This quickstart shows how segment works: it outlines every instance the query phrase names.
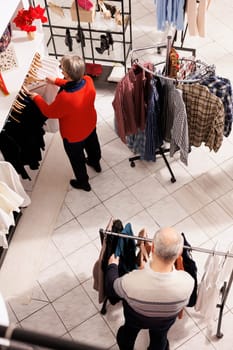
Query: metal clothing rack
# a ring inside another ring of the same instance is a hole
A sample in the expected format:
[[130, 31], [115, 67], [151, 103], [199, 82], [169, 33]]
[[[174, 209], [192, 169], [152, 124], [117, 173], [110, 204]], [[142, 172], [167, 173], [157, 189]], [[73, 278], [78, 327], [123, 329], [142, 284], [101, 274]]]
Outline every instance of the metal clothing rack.
[[[130, 54], [131, 58], [131, 65], [135, 64], [145, 71], [157, 77], [167, 80], [172, 81], [176, 84], [179, 82], [182, 83], [195, 83], [199, 81], [199, 79], [189, 79], [179, 80], [175, 78], [171, 78], [167, 76], [169, 64], [169, 57], [170, 51], [172, 47], [178, 50], [181, 50], [191, 52], [193, 57], [196, 57], [196, 50], [192, 48], [185, 48], [181, 47], [173, 46], [174, 40], [170, 34], [167, 38], [167, 43], [159, 43], [156, 45], [146, 47], [142, 48], [132, 49]], [[134, 54], [137, 52], [146, 50], [157, 49], [157, 52], [160, 53], [161, 48], [166, 48], [166, 62], [160, 62], [154, 65], [155, 66], [161, 64], [165, 64], [164, 69], [164, 74], [160, 74], [149, 69], [145, 67], [140, 63], [138, 59], [134, 58]], [[171, 150], [162, 146], [154, 153], [157, 155], [161, 155], [168, 169], [171, 176], [171, 183], [177, 182], [174, 174], [167, 159], [165, 154]], [[142, 158], [139, 156], [129, 157], [130, 166], [135, 168], [135, 160]]]
[[[222, 296], [222, 298], [221, 303], [216, 305], [216, 306], [220, 309], [219, 314], [217, 329], [216, 336], [217, 338], [221, 338], [223, 337], [223, 333], [221, 331], [221, 327], [222, 321], [223, 311], [231, 286], [233, 282], [233, 268], [229, 279], [228, 282], [224, 282], [224, 283], [220, 291]], [[209, 254], [214, 255], [218, 255], [226, 257], [233, 258], [233, 254], [225, 252], [203, 248], [196, 247], [192, 246], [188, 246], [184, 245], [183, 248], [191, 251], [195, 251]], [[106, 230], [105, 230], [101, 228], [99, 231], [100, 235], [104, 236], [109, 235], [116, 236], [124, 238], [134, 239], [139, 241], [148, 242], [152, 242], [153, 240], [154, 239], [136, 236], [132, 236], [125, 234], [118, 233]]]
[[5, 350], [32, 350], [36, 348], [33, 346], [39, 346], [46, 349], [67, 350], [100, 350], [104, 347], [99, 347], [70, 340], [58, 337], [52, 336], [48, 334], [15, 327], [13, 325], [7, 326], [0, 325], [0, 349]]

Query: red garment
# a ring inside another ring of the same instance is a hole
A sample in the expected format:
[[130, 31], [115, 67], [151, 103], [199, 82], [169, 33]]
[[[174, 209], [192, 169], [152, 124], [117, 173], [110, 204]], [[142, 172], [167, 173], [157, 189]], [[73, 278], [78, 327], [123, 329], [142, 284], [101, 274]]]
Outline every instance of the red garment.
[[[58, 93], [55, 99], [51, 104], [47, 104], [43, 98], [39, 94], [33, 99], [36, 104], [44, 115], [48, 118], [54, 118], [59, 120], [59, 126], [61, 135], [63, 139], [66, 139], [70, 142], [78, 142], [87, 138], [96, 127], [97, 115], [94, 104], [95, 101], [96, 91], [91, 77], [84, 75], [85, 85], [78, 90], [73, 92], [68, 92], [64, 90]], [[57, 78], [55, 82], [58, 86], [64, 85], [68, 81], [63, 79]]]
[[[117, 85], [113, 102], [112, 103], [115, 112], [116, 128], [119, 136], [124, 143], [126, 142], [126, 136], [132, 135], [138, 133], [138, 129], [143, 130], [145, 129], [146, 121], [146, 115], [148, 87], [148, 82], [150, 81], [151, 75], [144, 70], [136, 64], [135, 64], [121, 80]], [[145, 68], [149, 68], [149, 64], [145, 64]]]
[[141, 68], [137, 66], [133, 66], [117, 85], [113, 102], [112, 103], [115, 112], [115, 116], [118, 135], [125, 144], [126, 140], [125, 137], [133, 134], [137, 134], [139, 127], [142, 131], [145, 127], [145, 103], [144, 96], [145, 76], [144, 72]]

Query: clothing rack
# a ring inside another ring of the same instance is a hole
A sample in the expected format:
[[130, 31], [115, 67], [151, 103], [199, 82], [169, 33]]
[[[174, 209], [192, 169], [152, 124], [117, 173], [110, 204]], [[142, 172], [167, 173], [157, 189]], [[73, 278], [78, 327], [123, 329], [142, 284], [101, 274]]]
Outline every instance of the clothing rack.
[[[216, 336], [217, 338], [221, 338], [223, 337], [223, 333], [221, 331], [221, 327], [222, 321], [223, 311], [231, 286], [233, 282], [233, 268], [229, 279], [228, 282], [224, 282], [224, 283], [220, 291], [222, 296], [221, 301], [222, 302], [216, 305], [220, 310], [219, 313], [217, 329]], [[152, 242], [153, 240], [154, 239], [135, 236], [131, 236], [126, 234], [118, 233], [106, 230], [105, 230], [101, 228], [99, 231], [100, 236], [106, 237], [108, 235], [116, 236], [124, 238], [132, 239], [145, 242]], [[214, 250], [203, 248], [196, 247], [192, 246], [188, 246], [184, 245], [183, 248], [191, 251], [195, 251], [209, 254], [214, 255], [218, 255], [226, 257], [233, 258], [233, 254], [231, 253]]]
[[50, 349], [63, 350], [100, 350], [104, 347], [98, 347], [91, 345], [85, 344], [78, 342], [49, 335], [45, 333], [35, 332], [30, 330], [14, 327], [13, 325], [7, 326], [0, 325], [0, 348], [3, 350], [11, 349], [9, 350], [32, 350], [36, 348], [33, 346], [39, 346], [43, 348]]
[[[172, 78], [165, 75], [168, 73], [169, 61], [169, 56], [171, 48], [173, 47], [178, 50], [181, 50], [191, 52], [193, 57], [197, 56], [196, 55], [196, 50], [192, 48], [186, 48], [173, 46], [174, 40], [170, 34], [167, 38], [167, 43], [159, 43], [155, 45], [141, 48], [132, 49], [130, 53], [131, 59], [131, 65], [135, 64], [145, 71], [157, 77], [167, 80], [172, 81], [176, 84], [179, 82], [182, 83], [195, 83], [199, 81], [199, 79], [185, 79], [181, 80], [174, 78]], [[134, 58], [135, 53], [146, 50], [156, 49], [159, 54], [162, 47], [167, 49], [166, 54], [166, 62], [160, 62], [154, 65], [155, 66], [161, 64], [165, 64], [164, 69], [164, 74], [160, 74], [145, 67], [141, 64], [137, 58]], [[155, 153], [157, 155], [161, 155], [168, 169], [171, 176], [171, 183], [177, 182], [174, 174], [167, 159], [165, 154], [171, 150], [161, 145]], [[129, 158], [130, 166], [135, 168], [135, 160], [140, 159], [140, 156], [134, 156]]]

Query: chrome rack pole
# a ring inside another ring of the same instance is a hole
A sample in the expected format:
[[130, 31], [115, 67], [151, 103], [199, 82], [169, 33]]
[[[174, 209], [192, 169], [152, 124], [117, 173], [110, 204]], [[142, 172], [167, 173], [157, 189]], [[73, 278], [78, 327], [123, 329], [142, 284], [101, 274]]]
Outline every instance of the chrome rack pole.
[[[212, 250], [209, 249], [196, 247], [192, 246], [188, 246], [184, 245], [183, 247], [186, 249], [193, 251], [201, 252], [210, 254], [214, 255], [218, 255], [222, 256], [229, 257], [233, 258], [233, 254], [220, 251]], [[99, 228], [99, 232], [104, 235], [109, 235], [118, 236], [124, 238], [128, 238], [137, 240], [142, 241], [152, 242], [154, 240], [151, 238], [145, 238], [137, 236], [131, 236], [126, 234], [113, 232], [111, 231], [105, 230], [101, 228], [100, 230]]]

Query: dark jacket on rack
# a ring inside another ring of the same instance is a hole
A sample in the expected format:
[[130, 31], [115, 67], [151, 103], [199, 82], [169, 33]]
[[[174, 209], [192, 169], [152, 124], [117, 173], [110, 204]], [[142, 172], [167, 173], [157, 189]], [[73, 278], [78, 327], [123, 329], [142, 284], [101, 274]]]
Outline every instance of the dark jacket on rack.
[[150, 90], [147, 105], [146, 125], [145, 134], [146, 141], [145, 144], [145, 150], [144, 159], [148, 161], [155, 161], [156, 151], [163, 143], [163, 139], [161, 123], [161, 114], [162, 102], [161, 85], [158, 79], [154, 78], [150, 80]]
[[[119, 272], [120, 276], [124, 275], [124, 274], [137, 268], [136, 261], [136, 244], [134, 239], [119, 237], [118, 239], [116, 248], [114, 252], [115, 256], [119, 256], [120, 257], [119, 264]], [[121, 232], [123, 234], [130, 235], [128, 236], [132, 236], [134, 235], [132, 229], [132, 227], [130, 223], [128, 223]]]
[[[32, 100], [25, 96], [20, 102], [25, 106], [19, 111], [13, 108], [1, 133], [0, 134], [0, 149], [2, 152], [5, 160], [11, 162], [19, 174], [24, 178], [30, 178], [23, 166], [27, 165], [34, 170], [39, 168], [40, 162], [42, 159], [42, 155], [41, 151], [44, 150], [45, 145], [44, 138], [45, 130], [44, 132], [43, 126], [45, 125], [46, 119]], [[15, 155], [11, 154], [15, 151]]]

